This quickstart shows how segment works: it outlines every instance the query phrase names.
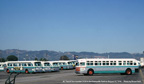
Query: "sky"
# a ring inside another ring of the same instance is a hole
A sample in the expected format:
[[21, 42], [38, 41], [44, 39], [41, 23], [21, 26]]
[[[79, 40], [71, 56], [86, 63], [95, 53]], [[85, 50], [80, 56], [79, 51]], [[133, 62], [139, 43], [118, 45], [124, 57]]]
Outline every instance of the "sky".
[[10, 49], [33, 50], [51, 50], [64, 52], [71, 51], [82, 52], [82, 51], [102, 53], [109, 52], [119, 52], [142, 53], [144, 50], [144, 37], [143, 39], [144, 33], [144, 0], [0, 0], [0, 50]]

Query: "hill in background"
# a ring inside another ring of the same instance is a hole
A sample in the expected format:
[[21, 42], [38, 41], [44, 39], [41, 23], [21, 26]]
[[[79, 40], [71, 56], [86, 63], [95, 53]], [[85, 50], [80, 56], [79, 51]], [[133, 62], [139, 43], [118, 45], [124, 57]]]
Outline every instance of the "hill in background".
[[22, 50], [14, 49], [8, 49], [6, 50], [0, 50], [0, 57], [6, 58], [6, 57], [10, 55], [14, 55], [18, 57], [20, 61], [21, 60], [34, 60], [36, 58], [40, 59], [41, 58], [45, 58], [49, 60], [59, 60], [61, 56], [65, 55], [69, 57], [69, 59], [73, 60], [73, 56], [76, 55], [78, 55], [78, 58], [109, 58], [107, 57], [112, 58], [135, 58], [139, 60], [142, 56], [143, 58], [144, 56], [142, 53], [136, 53], [134, 54], [126, 52], [118, 52], [102, 53], [86, 52], [63, 52], [51, 51], [47, 50], [33, 51]]

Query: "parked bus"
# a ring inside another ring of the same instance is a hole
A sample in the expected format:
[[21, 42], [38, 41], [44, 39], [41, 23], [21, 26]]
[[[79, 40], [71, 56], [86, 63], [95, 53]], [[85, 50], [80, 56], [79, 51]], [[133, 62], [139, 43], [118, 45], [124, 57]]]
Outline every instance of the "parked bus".
[[73, 63], [72, 64], [72, 65], [75, 70], [76, 60], [68, 60]]
[[68, 65], [68, 61], [61, 60], [59, 61], [48, 61], [51, 62], [52, 65], [54, 66], [58, 66], [60, 70], [72, 69], [74, 67], [72, 65]]
[[40, 61], [8, 61], [4, 63], [6, 63], [6, 64], [4, 68], [5, 72], [9, 73], [12, 72], [18, 72], [29, 73], [42, 72], [42, 68], [41, 63]]
[[73, 69], [73, 62], [69, 60], [59, 60], [59, 63], [61, 70], [66, 69]]
[[41, 64], [42, 62], [43, 72], [45, 72], [58, 71], [59, 71], [59, 67], [52, 64], [54, 63], [50, 61], [42, 61]]
[[75, 73], [77, 74], [92, 75], [96, 73], [118, 73], [130, 75], [138, 71], [140, 65], [138, 61], [135, 59], [126, 59], [128, 58], [124, 59], [106, 59], [102, 58], [104, 59], [100, 58], [102, 59], [94, 58], [89, 58], [84, 59], [78, 59], [77, 61]]
[[4, 71], [4, 66], [5, 62], [0, 62], [0, 71]]

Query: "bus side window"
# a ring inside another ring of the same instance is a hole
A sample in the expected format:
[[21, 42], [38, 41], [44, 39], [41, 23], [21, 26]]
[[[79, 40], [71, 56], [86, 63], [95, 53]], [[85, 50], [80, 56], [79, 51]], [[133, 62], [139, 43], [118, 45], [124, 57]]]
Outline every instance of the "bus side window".
[[126, 65], [126, 61], [123, 61], [123, 65]]
[[98, 61], [98, 65], [101, 65], [101, 61]]
[[32, 63], [28, 63], [28, 66], [33, 66], [33, 64]]
[[89, 61], [87, 61], [87, 65], [90, 65]]
[[110, 61], [110, 65], [113, 65], [113, 61]]
[[93, 61], [90, 61], [90, 65], [93, 65]]
[[8, 66], [12, 66], [12, 64], [10, 63], [8, 63]]
[[80, 65], [81, 66], [85, 66], [85, 62], [81, 62]]
[[27, 66], [26, 63], [22, 63], [22, 66]]
[[103, 61], [103, 65], [106, 65], [105, 61]]
[[133, 61], [130, 61], [130, 65], [133, 65]]
[[98, 63], [99, 62], [95, 61], [95, 65], [98, 65]]
[[61, 63], [58, 64], [61, 65]]
[[16, 63], [14, 63], [13, 66], [18, 66], [18, 64]]
[[122, 61], [118, 61], [118, 65], [122, 65]]
[[136, 62], [134, 62], [134, 65], [136, 65]]
[[127, 61], [127, 65], [130, 65], [130, 61]]
[[106, 65], [109, 65], [109, 61], [106, 61]]
[[116, 61], [114, 61], [114, 65], [116, 65]]

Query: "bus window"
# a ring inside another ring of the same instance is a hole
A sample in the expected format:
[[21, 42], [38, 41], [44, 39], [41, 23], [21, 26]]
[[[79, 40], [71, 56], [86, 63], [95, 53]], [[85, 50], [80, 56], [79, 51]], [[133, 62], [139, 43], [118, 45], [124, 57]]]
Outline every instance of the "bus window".
[[90, 65], [93, 65], [93, 61], [90, 61]]
[[58, 63], [53, 63], [54, 66], [58, 66]]
[[136, 65], [136, 62], [134, 62], [134, 65]]
[[114, 61], [114, 65], [116, 65], [116, 61]]
[[106, 65], [109, 65], [109, 61], [106, 61]]
[[85, 66], [85, 62], [81, 62], [80, 65], [81, 66]]
[[130, 61], [127, 61], [127, 65], [130, 65]]
[[90, 65], [89, 61], [87, 61], [87, 65]]
[[59, 65], [62, 65], [60, 62]]
[[13, 66], [18, 66], [18, 64], [16, 63], [14, 63]]
[[98, 65], [101, 65], [101, 61], [98, 61]]
[[8, 66], [12, 66], [12, 64], [10, 63], [8, 63]]
[[95, 65], [98, 65], [98, 63], [99, 62], [95, 61]]
[[123, 65], [126, 65], [126, 61], [123, 61]]
[[133, 65], [133, 61], [130, 61], [130, 65]]
[[44, 63], [44, 66], [50, 66], [50, 63]]
[[33, 64], [32, 63], [28, 63], [28, 66], [33, 66]]
[[22, 66], [27, 66], [26, 63], [22, 63]]
[[122, 61], [118, 61], [118, 65], [122, 65]]
[[35, 62], [35, 66], [41, 66], [41, 63], [39, 62]]
[[77, 61], [76, 66], [79, 66], [79, 63]]
[[106, 65], [105, 61], [103, 61], [103, 65]]
[[73, 63], [72, 62], [68, 62], [69, 65]]
[[63, 63], [63, 65], [66, 65], [66, 63]]
[[110, 65], [113, 65], [113, 61], [110, 61]]

